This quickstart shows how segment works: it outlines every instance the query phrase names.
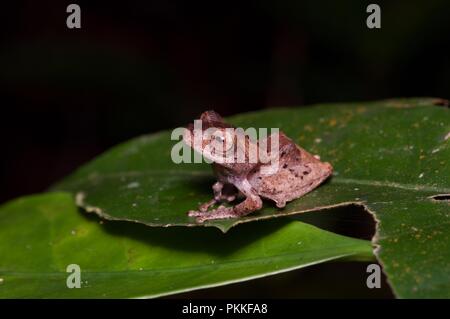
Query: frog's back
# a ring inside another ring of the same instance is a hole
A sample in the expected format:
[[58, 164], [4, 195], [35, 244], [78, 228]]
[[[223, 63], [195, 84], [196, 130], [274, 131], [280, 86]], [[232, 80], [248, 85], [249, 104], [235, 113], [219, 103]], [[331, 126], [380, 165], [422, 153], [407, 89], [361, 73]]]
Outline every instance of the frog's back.
[[[250, 183], [259, 196], [275, 201], [278, 207], [284, 207], [286, 203], [300, 197], [314, 189], [328, 177], [332, 174], [332, 166], [328, 163], [324, 163], [294, 143], [282, 133], [280, 133], [280, 148], [278, 165], [270, 164], [262, 165], [257, 173], [255, 172], [248, 177]], [[268, 175], [263, 175], [263, 171], [269, 167], [273, 169], [272, 174]]]

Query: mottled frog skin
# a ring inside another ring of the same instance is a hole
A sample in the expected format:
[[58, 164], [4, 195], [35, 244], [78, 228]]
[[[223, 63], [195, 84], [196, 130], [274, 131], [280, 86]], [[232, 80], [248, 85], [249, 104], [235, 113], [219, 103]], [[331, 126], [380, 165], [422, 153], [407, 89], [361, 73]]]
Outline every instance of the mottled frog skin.
[[[218, 181], [212, 186], [214, 198], [208, 202], [201, 205], [198, 210], [189, 211], [188, 215], [196, 218], [196, 221], [201, 223], [208, 220], [240, 217], [261, 209], [263, 205], [262, 198], [274, 201], [277, 207], [282, 208], [289, 202], [300, 197], [314, 189], [331, 175], [333, 169], [330, 163], [320, 161], [318, 156], [313, 156], [305, 150], [297, 145], [282, 132], [269, 135], [266, 140], [253, 141], [245, 135], [239, 140], [236, 133], [231, 135], [224, 133], [226, 129], [232, 127], [223, 121], [222, 117], [214, 111], [206, 111], [201, 115], [202, 127], [202, 133], [208, 129], [213, 130], [213, 134], [204, 134], [200, 143], [194, 143], [194, 129], [192, 124], [187, 128], [183, 136], [183, 141], [212, 162], [213, 171]], [[245, 161], [226, 163], [218, 160], [218, 154], [205, 151], [210, 144], [218, 141], [225, 144], [227, 142], [237, 150], [244, 152]], [[264, 143], [269, 146], [269, 157], [278, 160], [250, 162], [251, 151], [256, 149], [248, 146], [252, 144], [257, 147]], [[209, 210], [210, 207], [218, 203], [231, 202], [238, 198], [245, 199], [233, 207], [226, 207], [222, 205], [214, 209]], [[272, 139], [278, 139], [278, 150], [270, 150]]]

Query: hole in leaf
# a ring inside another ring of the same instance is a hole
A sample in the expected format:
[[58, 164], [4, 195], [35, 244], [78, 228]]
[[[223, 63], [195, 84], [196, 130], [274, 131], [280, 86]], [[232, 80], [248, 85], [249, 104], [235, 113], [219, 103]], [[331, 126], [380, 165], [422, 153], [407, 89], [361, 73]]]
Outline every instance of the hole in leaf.
[[431, 197], [433, 200], [442, 201], [450, 201], [450, 194], [438, 194], [440, 195], [435, 195]]

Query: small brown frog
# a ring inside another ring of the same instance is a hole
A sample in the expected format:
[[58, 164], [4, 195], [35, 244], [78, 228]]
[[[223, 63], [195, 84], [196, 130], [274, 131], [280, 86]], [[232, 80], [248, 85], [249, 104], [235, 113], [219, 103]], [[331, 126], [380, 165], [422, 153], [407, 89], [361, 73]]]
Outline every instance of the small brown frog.
[[[201, 126], [200, 139], [195, 137], [194, 125], [190, 124], [183, 134], [183, 141], [212, 163], [213, 170], [218, 181], [212, 187], [214, 196], [212, 200], [201, 205], [197, 211], [189, 211], [188, 216], [196, 217], [196, 221], [201, 223], [208, 220], [240, 217], [261, 209], [263, 205], [262, 198], [273, 200], [278, 208], [283, 208], [288, 202], [300, 197], [314, 189], [331, 175], [333, 168], [329, 163], [320, 161], [318, 156], [314, 156], [298, 146], [282, 132], [275, 133], [259, 141], [251, 139], [240, 131], [227, 124], [217, 112], [207, 111], [200, 116]], [[242, 202], [232, 207], [226, 207], [222, 205], [214, 209], [207, 210], [216, 203], [231, 202], [239, 197], [245, 198]], [[267, 150], [266, 157], [254, 153], [263, 145]], [[225, 152], [229, 151], [234, 150], [231, 160], [223, 160]], [[275, 149], [272, 142], [277, 142]]]

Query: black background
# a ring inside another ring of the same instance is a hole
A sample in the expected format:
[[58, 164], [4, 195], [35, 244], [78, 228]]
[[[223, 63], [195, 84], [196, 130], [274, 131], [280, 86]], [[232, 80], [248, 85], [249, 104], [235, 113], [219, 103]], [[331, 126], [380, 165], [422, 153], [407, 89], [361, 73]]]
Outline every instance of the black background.
[[62, 313], [66, 317], [78, 318], [87, 314], [120, 318], [130, 317], [130, 309], [137, 314], [144, 314], [150, 318], [209, 318], [208, 315], [182, 315], [183, 306], [189, 306], [189, 302], [196, 306], [206, 305], [226, 309], [227, 303], [236, 304], [246, 303], [259, 304], [268, 304], [268, 314], [244, 314], [220, 312], [216, 312], [213, 318], [271, 318], [283, 316], [287, 318], [296, 318], [310, 316], [324, 317], [367, 318], [379, 318], [398, 311], [406, 316], [418, 315], [426, 316], [432, 308], [437, 312], [443, 311], [449, 300], [293, 300], [249, 299], [245, 300], [233, 299], [225, 301], [217, 301], [205, 299], [191, 301], [187, 300], [152, 300], [31, 300], [0, 300], [0, 304], [4, 311], [11, 309], [15, 314], [28, 315], [32, 310], [34, 314], [43, 314], [47, 318], [61, 318]]
[[66, 22], [68, 1], [15, 1], [1, 6], [1, 26], [0, 79], [2, 119], [0, 129], [2, 140], [0, 202], [21, 195], [42, 191], [78, 166], [111, 146], [135, 136], [186, 124], [205, 109], [213, 108], [225, 115], [270, 107], [300, 105], [315, 103], [375, 99], [404, 96], [431, 96], [448, 98], [450, 85], [450, 22], [450, 5], [447, 0], [377, 2], [382, 9], [382, 29], [367, 29], [365, 22], [367, 1], [196, 1], [76, 1], [81, 7], [81, 29], [67, 29]]

